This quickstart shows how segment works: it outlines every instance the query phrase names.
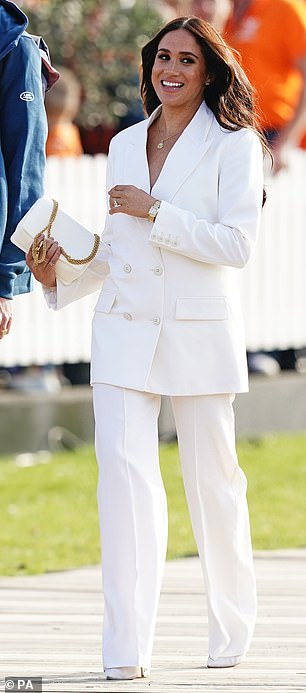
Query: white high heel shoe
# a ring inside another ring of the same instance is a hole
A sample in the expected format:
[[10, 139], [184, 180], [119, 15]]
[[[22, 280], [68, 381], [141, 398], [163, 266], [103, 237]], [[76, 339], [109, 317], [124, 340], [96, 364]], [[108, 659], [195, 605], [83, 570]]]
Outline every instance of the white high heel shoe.
[[138, 678], [144, 678], [149, 676], [149, 670], [142, 667], [134, 666], [127, 667], [123, 667], [107, 668], [105, 670], [106, 680], [130, 680]]
[[244, 660], [244, 656], [240, 656], [226, 657], [221, 657], [216, 660], [214, 660], [210, 657], [208, 657], [207, 667], [210, 668], [225, 668], [237, 666], [239, 664]]

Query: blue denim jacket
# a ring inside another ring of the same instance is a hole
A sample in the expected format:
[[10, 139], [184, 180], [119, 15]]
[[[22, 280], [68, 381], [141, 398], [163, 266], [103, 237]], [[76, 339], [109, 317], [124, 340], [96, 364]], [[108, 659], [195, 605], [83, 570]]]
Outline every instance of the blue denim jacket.
[[47, 123], [44, 105], [44, 96], [42, 86], [42, 66], [39, 48], [26, 31], [27, 19], [23, 12], [13, 3], [6, 0], [0, 0], [0, 297], [11, 298], [16, 294], [25, 293], [31, 290], [31, 275], [26, 265], [24, 253], [9, 241], [18, 222], [31, 206], [43, 193], [45, 161], [45, 144], [47, 133]]

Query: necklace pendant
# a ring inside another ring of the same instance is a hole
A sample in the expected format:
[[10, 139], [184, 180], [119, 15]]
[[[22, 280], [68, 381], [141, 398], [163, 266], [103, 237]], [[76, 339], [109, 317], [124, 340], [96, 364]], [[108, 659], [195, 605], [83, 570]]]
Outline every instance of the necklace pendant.
[[162, 149], [164, 146], [164, 142], [162, 141], [157, 144], [157, 149]]

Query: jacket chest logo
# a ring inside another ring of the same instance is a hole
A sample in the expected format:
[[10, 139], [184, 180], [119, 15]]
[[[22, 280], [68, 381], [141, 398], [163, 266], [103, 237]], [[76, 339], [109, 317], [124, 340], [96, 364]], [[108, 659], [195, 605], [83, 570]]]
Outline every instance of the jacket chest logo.
[[33, 101], [35, 98], [33, 93], [29, 91], [25, 91], [21, 93], [20, 94], [20, 99], [24, 101]]

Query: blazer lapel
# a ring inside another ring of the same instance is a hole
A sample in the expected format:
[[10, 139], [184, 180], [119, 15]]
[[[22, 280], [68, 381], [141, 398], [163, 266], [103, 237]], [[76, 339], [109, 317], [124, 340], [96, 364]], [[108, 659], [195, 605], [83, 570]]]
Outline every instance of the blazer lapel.
[[194, 116], [173, 147], [170, 151], [159, 176], [152, 189], [152, 193], [155, 196], [170, 202], [184, 182], [189, 177], [204, 155], [210, 144], [213, 137], [213, 129], [214, 118], [213, 114], [204, 102], [203, 102]]
[[129, 136], [129, 140], [125, 148], [125, 155], [121, 183], [128, 185], [133, 185], [149, 193], [150, 191], [150, 180], [149, 173], [146, 150], [148, 121], [144, 120], [132, 127], [126, 131]]
[[[156, 196], [170, 202], [180, 187], [196, 167], [208, 148], [213, 136], [213, 128], [214, 116], [204, 101], [186, 128], [169, 153], [158, 178], [151, 191]], [[126, 148], [126, 156], [123, 174], [124, 184], [134, 185], [150, 193], [150, 180], [146, 149], [147, 141], [147, 131], [162, 107], [160, 105], [148, 119], [129, 129], [130, 138]]]

